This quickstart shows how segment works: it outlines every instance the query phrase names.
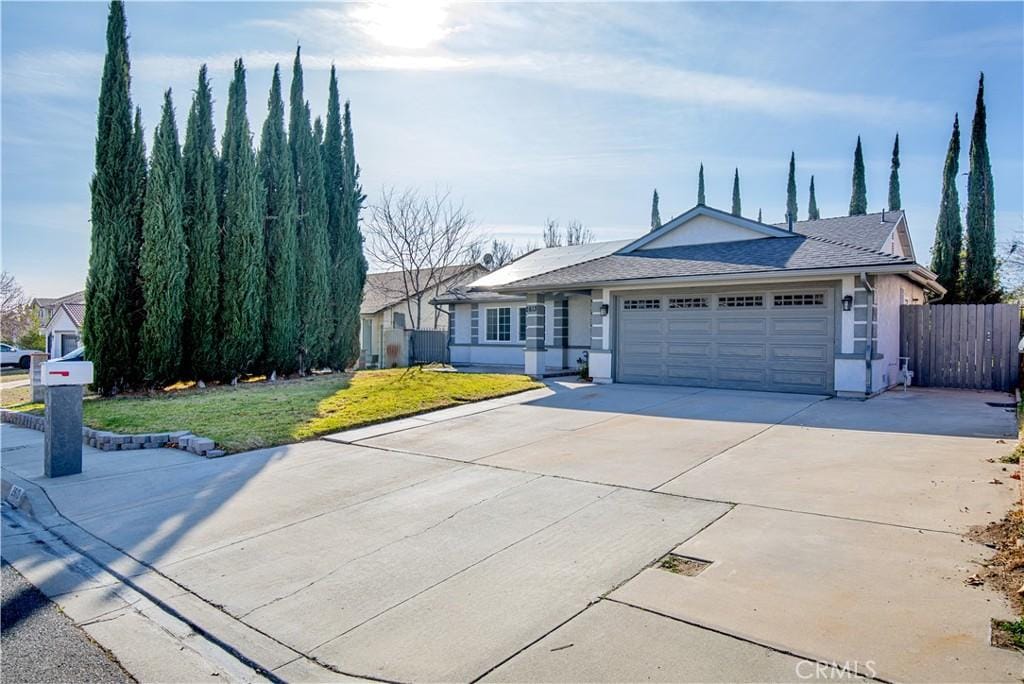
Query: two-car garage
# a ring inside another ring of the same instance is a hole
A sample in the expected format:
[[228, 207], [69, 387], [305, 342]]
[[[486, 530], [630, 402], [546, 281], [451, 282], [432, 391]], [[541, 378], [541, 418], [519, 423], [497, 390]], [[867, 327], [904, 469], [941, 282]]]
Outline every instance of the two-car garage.
[[720, 388], [816, 393], [832, 393], [834, 386], [835, 317], [836, 313], [835, 288], [822, 283], [803, 286], [769, 289], [690, 290], [624, 293], [616, 298], [616, 348], [617, 382], [685, 385]]

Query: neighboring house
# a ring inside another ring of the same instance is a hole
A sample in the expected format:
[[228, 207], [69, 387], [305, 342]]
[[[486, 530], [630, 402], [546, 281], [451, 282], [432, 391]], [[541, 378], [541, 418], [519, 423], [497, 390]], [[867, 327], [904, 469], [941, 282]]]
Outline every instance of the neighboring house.
[[52, 317], [61, 304], [65, 302], [79, 303], [84, 302], [84, 291], [78, 291], [62, 297], [52, 298], [33, 298], [30, 302], [30, 306], [40, 322], [40, 325], [45, 325]]
[[[417, 271], [409, 277], [401, 271], [368, 273], [364, 287], [361, 308], [360, 354], [363, 367], [376, 367], [384, 356], [384, 331], [390, 329], [447, 330], [448, 324], [446, 312], [432, 305], [430, 300], [439, 294], [480, 277], [489, 271], [479, 263], [446, 267], [435, 272]], [[407, 282], [431, 283], [417, 292], [406, 286]]]
[[85, 311], [84, 292], [77, 292], [60, 298], [50, 299], [36, 298], [32, 303], [40, 313], [40, 320], [43, 326], [42, 331], [46, 341], [46, 351], [52, 359], [62, 356], [72, 351], [81, 344], [81, 329]]
[[798, 222], [791, 226], [764, 224], [700, 205], [637, 239], [539, 250], [434, 301], [450, 310], [450, 346], [452, 363], [521, 364], [530, 376], [575, 366], [575, 360], [587, 352], [590, 374], [596, 382], [626, 382], [866, 396], [901, 382], [899, 351], [899, 306], [946, 294], [933, 273], [916, 262], [904, 211]]

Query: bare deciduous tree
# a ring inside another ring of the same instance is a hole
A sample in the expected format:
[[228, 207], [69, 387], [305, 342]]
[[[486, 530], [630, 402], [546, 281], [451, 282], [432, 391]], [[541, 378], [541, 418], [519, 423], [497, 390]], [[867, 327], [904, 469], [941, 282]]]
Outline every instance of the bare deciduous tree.
[[559, 247], [563, 245], [563, 239], [558, 220], [547, 218], [542, 235], [543, 243], [546, 248], [555, 247]]
[[576, 220], [571, 221], [567, 224], [564, 236], [558, 220], [549, 218], [546, 221], [542, 236], [545, 247], [559, 247], [564, 245], [569, 246], [587, 244], [594, 242], [596, 237], [592, 231]]
[[5, 271], [0, 273], [0, 339], [13, 342], [30, 330], [33, 326], [38, 327], [38, 323], [32, 313], [31, 308], [22, 288], [12, 274]]
[[566, 229], [566, 244], [569, 246], [593, 243], [595, 240], [595, 236], [591, 230], [583, 226], [581, 222], [574, 220], [568, 223]]
[[533, 243], [529, 243], [525, 246], [521, 247], [517, 247], [513, 242], [497, 239], [493, 239], [489, 248], [490, 262], [488, 263], [485, 256], [485, 266], [493, 270], [503, 267], [536, 249], [536, 247]]
[[[475, 264], [482, 254], [482, 241], [471, 213], [460, 203], [455, 202], [448, 191], [436, 191], [430, 195], [422, 195], [412, 188], [400, 192], [385, 187], [377, 204], [370, 207], [366, 227], [367, 238], [366, 251], [374, 262], [385, 269], [399, 272], [385, 294], [405, 299], [409, 319], [418, 330], [423, 325], [423, 305], [438, 293], [458, 272], [457, 267]], [[433, 326], [437, 326], [440, 313], [432, 308]]]

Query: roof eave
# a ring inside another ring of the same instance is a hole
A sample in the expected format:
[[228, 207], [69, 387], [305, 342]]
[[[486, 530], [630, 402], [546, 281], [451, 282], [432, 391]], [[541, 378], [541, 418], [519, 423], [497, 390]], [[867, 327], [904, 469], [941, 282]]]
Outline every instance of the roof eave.
[[[866, 273], [912, 273], [916, 271], [923, 275], [931, 273], [918, 264], [910, 263], [868, 265], [810, 269], [798, 269], [771, 271], [752, 271], [748, 272], [682, 276], [668, 276], [619, 280], [600, 280], [574, 283], [570, 286], [574, 289], [618, 288], [635, 286], [700, 283], [709, 283], [739, 280], [777, 280], [789, 278], [812, 278], [816, 276], [834, 276]], [[565, 290], [569, 285], [517, 286], [513, 284], [490, 290], [501, 293], [527, 293]]]

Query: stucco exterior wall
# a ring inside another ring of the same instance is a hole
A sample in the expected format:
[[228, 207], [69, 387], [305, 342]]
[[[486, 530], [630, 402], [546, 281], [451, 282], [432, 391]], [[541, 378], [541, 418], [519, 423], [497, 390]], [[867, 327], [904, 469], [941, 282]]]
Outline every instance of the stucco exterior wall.
[[[478, 303], [478, 336], [474, 344], [472, 334], [472, 304], [455, 304], [454, 339], [450, 345], [450, 357], [453, 364], [506, 365], [522, 366], [525, 362], [524, 341], [519, 334], [519, 310], [526, 307], [526, 301], [482, 303]], [[555, 300], [549, 298], [545, 300], [545, 351], [543, 355], [545, 369], [575, 368], [577, 359], [590, 345], [591, 299], [583, 296], [568, 297], [569, 328], [568, 347], [555, 347], [554, 312]], [[486, 339], [486, 313], [489, 308], [511, 308], [511, 341], [495, 341]]]
[[81, 332], [71, 319], [63, 308], [59, 308], [47, 323], [43, 329], [43, 333], [46, 339], [46, 347], [45, 351], [50, 355], [50, 358], [57, 358], [63, 355], [61, 348], [61, 336], [64, 334], [77, 336], [80, 340]]
[[900, 327], [900, 305], [914, 303], [915, 298], [919, 303], [924, 301], [924, 291], [919, 285], [900, 276], [892, 275], [884, 275], [876, 278], [877, 331], [877, 352], [883, 357], [872, 364], [873, 391], [880, 391], [901, 383], [899, 351]]

